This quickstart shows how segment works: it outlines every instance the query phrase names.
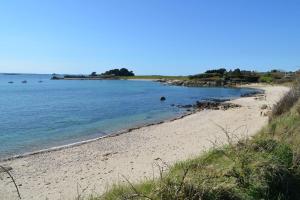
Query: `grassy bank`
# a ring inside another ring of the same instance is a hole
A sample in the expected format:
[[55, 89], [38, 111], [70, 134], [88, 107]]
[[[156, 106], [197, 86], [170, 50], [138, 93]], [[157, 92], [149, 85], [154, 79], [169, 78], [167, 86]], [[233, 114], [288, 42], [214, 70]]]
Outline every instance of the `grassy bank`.
[[268, 125], [262, 130], [253, 139], [243, 139], [236, 142], [229, 135], [228, 140], [228, 145], [220, 147], [216, 146], [214, 149], [196, 158], [180, 162], [171, 167], [167, 172], [162, 172], [160, 177], [154, 180], [147, 180], [138, 184], [132, 184], [128, 181], [127, 185], [116, 185], [101, 197], [90, 197], [90, 200], [140, 199], [151, 199], [155, 200], [164, 199], [200, 199], [209, 200], [214, 199], [227, 200], [240, 200], [268, 199], [272, 200], [295, 199], [300, 199], [300, 101], [300, 87], [298, 83], [275, 107], [273, 114]]

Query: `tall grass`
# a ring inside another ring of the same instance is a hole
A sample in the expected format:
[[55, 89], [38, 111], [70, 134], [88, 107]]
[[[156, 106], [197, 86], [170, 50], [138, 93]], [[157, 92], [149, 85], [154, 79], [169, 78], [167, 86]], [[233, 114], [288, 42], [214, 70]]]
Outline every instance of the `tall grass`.
[[275, 117], [280, 115], [284, 113], [285, 112], [289, 111], [290, 108], [297, 102], [300, 97], [300, 81], [298, 80], [296, 80], [289, 92], [274, 106], [272, 113], [273, 115], [271, 116]]

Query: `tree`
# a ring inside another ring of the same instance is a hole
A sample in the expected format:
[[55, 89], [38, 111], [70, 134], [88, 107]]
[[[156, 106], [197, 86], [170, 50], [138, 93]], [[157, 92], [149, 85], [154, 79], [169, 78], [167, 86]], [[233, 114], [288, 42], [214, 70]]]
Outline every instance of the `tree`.
[[113, 69], [105, 72], [101, 75], [107, 75], [122, 76], [134, 76], [134, 75], [133, 71], [129, 71], [129, 70], [125, 68], [120, 68], [122, 69]]
[[238, 68], [234, 70], [233, 73], [233, 74], [238, 75], [242, 74], [241, 73], [241, 70]]
[[96, 72], [92, 72], [90, 76], [97, 76]]
[[233, 71], [229, 71], [228, 76], [234, 78], [232, 77], [237, 78], [241, 78], [242, 74], [240, 69], [238, 68], [234, 69]]
[[226, 69], [224, 68], [220, 68], [218, 69], [208, 70], [204, 73], [216, 73], [221, 75], [225, 75], [223, 74], [226, 73]]

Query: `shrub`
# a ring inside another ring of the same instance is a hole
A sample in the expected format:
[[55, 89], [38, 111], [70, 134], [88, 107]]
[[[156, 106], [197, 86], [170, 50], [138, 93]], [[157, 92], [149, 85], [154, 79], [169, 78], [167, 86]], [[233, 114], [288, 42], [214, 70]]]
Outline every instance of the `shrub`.
[[129, 71], [129, 70], [125, 68], [120, 68], [122, 69], [114, 69], [107, 71], [104, 73], [101, 74], [103, 75], [107, 75], [122, 76], [134, 76], [135, 74], [131, 71]]
[[267, 83], [271, 83], [273, 80], [273, 78], [269, 76], [261, 76], [259, 80], [261, 81], [259, 82]]

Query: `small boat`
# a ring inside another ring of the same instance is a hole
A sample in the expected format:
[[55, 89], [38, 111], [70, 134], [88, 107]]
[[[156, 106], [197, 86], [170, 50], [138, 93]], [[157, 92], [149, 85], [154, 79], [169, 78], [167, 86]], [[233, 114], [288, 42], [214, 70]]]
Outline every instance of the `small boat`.
[[25, 81], [22, 81], [22, 83], [27, 83], [27, 80], [23, 80]]
[[8, 83], [13, 84], [14, 82], [13, 81], [9, 81]]

